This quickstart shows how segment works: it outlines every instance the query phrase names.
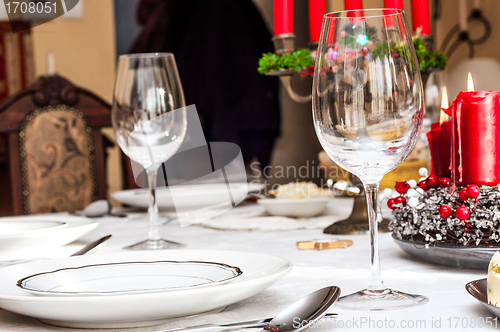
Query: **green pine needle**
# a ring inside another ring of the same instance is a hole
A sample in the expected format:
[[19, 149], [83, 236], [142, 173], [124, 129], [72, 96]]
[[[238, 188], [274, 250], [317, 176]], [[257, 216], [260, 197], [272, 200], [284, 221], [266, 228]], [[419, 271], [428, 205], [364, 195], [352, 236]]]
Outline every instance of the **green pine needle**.
[[276, 54], [270, 53], [263, 54], [262, 58], [259, 60], [259, 64], [258, 73], [264, 74], [282, 69], [288, 69], [296, 71], [301, 71], [304, 67], [308, 67], [314, 64], [314, 61], [308, 49], [298, 49], [292, 53], [287, 53], [281, 56]]

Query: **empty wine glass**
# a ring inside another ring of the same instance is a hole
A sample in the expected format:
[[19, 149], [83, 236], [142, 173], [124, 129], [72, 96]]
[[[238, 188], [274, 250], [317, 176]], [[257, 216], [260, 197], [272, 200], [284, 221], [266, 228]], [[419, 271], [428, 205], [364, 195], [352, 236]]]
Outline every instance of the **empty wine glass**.
[[313, 113], [315, 129], [321, 145], [335, 163], [357, 176], [363, 183], [368, 203], [371, 249], [371, 278], [368, 288], [339, 299], [338, 306], [359, 310], [382, 310], [416, 305], [429, 301], [425, 296], [408, 294], [386, 288], [382, 282], [379, 258], [377, 220], [377, 196], [379, 184], [383, 176], [404, 161], [413, 149], [418, 139], [423, 117], [423, 91], [418, 60], [416, 56], [404, 11], [391, 9], [335, 12], [325, 15], [316, 59], [313, 86]]
[[183, 141], [187, 129], [185, 102], [183, 91], [173, 54], [165, 53], [125, 55], [119, 57], [114, 93], [112, 112], [112, 120], [114, 132], [118, 143], [123, 152], [132, 160], [141, 165], [146, 171], [150, 193], [149, 215], [150, 219], [149, 236], [147, 240], [125, 248], [135, 250], [143, 250], [177, 248], [185, 245], [178, 243], [161, 239], [159, 232], [158, 211], [158, 205], [156, 199], [156, 192], [157, 172], [162, 163], [166, 161], [176, 153]]

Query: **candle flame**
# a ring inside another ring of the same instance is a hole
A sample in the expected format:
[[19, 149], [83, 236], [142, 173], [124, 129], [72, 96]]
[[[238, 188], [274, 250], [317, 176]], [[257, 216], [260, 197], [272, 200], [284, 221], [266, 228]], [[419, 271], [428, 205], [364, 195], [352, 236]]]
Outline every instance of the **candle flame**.
[[448, 95], [447, 91], [447, 87], [445, 85], [443, 88], [442, 95], [442, 99], [441, 108], [447, 109], [449, 106]]
[[[447, 109], [449, 106], [447, 88], [445, 87], [443, 87], [441, 109]], [[440, 115], [440, 124], [441, 126], [444, 122], [448, 121], [448, 115], [441, 110]]]
[[470, 92], [474, 92], [474, 90], [475, 92], [474, 85], [471, 73], [469, 71], [468, 76], [467, 91]]

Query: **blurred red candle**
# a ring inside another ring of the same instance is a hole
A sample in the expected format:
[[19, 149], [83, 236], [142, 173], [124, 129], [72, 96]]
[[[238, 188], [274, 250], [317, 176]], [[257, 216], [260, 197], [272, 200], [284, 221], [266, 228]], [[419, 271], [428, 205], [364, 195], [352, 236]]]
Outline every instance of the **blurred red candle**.
[[431, 174], [434, 174], [440, 177], [451, 177], [451, 171], [450, 167], [451, 163], [452, 131], [452, 121], [447, 121], [443, 123], [436, 123], [432, 124], [431, 129], [427, 134], [431, 155], [432, 167]]
[[411, 0], [412, 14], [413, 32], [415, 35], [420, 27], [420, 35], [431, 35], [430, 13], [429, 8], [429, 0]]
[[404, 9], [404, 0], [384, 0], [384, 8], [393, 9]]
[[318, 42], [320, 34], [322, 23], [323, 16], [326, 14], [326, 0], [309, 0], [309, 22], [310, 42]]
[[346, 11], [349, 10], [356, 10], [348, 14], [349, 17], [360, 17], [364, 16], [364, 14], [363, 10], [357, 10], [358, 9], [363, 9], [363, 0], [344, 0], [344, 7]]
[[293, 33], [293, 0], [274, 0], [274, 35], [277, 35], [289, 33]]
[[[389, 15], [384, 18], [384, 21], [385, 27], [396, 27], [396, 12], [392, 10], [384, 10], [384, 15]], [[391, 9], [399, 9], [403, 10], [404, 8], [404, 0], [384, 0], [384, 8]]]
[[446, 110], [447, 114], [452, 116], [452, 143], [453, 147], [452, 160], [452, 179], [457, 186], [472, 184], [493, 186], [500, 183], [500, 92], [487, 91], [469, 92], [460, 92], [452, 106]]
[[440, 123], [435, 123], [431, 125], [431, 130], [427, 134], [431, 156], [431, 174], [441, 177], [446, 177], [451, 178], [451, 163], [452, 141], [452, 122], [448, 120], [448, 115], [442, 111], [449, 108], [447, 88], [443, 87], [440, 119]]

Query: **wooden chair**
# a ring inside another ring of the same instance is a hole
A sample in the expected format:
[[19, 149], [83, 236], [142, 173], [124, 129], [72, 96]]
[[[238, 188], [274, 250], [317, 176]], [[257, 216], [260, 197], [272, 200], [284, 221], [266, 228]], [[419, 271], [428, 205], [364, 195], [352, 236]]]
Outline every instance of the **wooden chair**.
[[62, 77], [55, 75], [40, 78], [27, 88], [15, 94], [0, 105], [0, 133], [7, 133], [7, 146], [12, 198], [12, 215], [67, 211], [72, 212], [83, 208], [94, 200], [106, 198], [106, 147], [113, 145], [101, 132], [101, 128], [111, 126], [111, 108], [109, 104], [89, 91], [78, 87]]

